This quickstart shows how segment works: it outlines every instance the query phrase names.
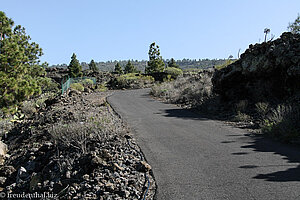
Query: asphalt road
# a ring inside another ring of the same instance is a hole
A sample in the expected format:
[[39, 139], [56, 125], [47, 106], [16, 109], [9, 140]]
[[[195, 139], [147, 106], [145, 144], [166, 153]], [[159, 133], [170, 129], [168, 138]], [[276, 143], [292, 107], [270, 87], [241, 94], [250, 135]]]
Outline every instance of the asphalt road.
[[115, 110], [124, 118], [134, 131], [138, 142], [153, 170], [158, 187], [156, 198], [160, 200], [167, 199], [175, 200], [180, 199], [189, 200], [193, 199], [202, 200], [200, 199], [211, 200], [219, 199], [240, 200], [254, 199], [261, 200], [277, 200], [300, 199], [300, 148], [281, 144], [262, 137], [254, 136], [241, 129], [234, 128], [217, 121], [206, 119], [187, 110], [181, 109], [174, 105], [167, 104], [154, 100], [148, 95], [149, 90], [143, 88], [142, 90], [122, 91], [115, 92], [108, 100]]

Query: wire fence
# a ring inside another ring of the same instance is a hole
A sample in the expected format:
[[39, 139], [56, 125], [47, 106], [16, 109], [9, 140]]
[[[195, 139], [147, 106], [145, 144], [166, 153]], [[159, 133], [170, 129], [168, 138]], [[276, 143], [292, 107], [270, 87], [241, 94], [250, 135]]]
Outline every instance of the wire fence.
[[62, 85], [61, 89], [62, 91], [62, 95], [69, 89], [72, 83], [82, 83], [83, 85], [86, 84], [90, 83], [92, 80], [93, 84], [96, 84], [96, 78], [94, 77], [82, 77], [72, 78], [68, 77], [67, 80], [63, 80], [61, 85]]

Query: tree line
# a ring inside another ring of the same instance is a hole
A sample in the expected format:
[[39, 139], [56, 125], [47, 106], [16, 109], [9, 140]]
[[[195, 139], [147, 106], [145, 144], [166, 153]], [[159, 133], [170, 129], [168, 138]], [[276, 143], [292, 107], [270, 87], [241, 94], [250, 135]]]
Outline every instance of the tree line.
[[[209, 58], [201, 59], [185, 59], [187, 58], [181, 59], [176, 60], [173, 58], [169, 59], [162, 59], [166, 66], [171, 60], [172, 60], [176, 62], [178, 66], [182, 69], [189, 69], [194, 68], [199, 69], [206, 68], [210, 68], [217, 65], [223, 64], [228, 59], [207, 59]], [[127, 65], [128, 61], [129, 61], [136, 67], [137, 71], [144, 72], [148, 62], [147, 60], [137, 60], [132, 59], [128, 60], [116, 60], [112, 61], [100, 62], [94, 61], [96, 66], [98, 70], [103, 71], [113, 72], [117, 63], [123, 68]], [[48, 67], [67, 68], [69, 64], [55, 64], [57, 65], [52, 65]], [[80, 62], [80, 66], [81, 65], [83, 70], [89, 69], [89, 63], [84, 62]]]
[[[10, 18], [8, 18], [4, 12], [0, 11], [0, 110], [6, 109], [10, 110], [15, 109], [19, 103], [34, 96], [40, 95], [44, 91], [46, 91], [51, 83], [51, 79], [46, 78], [45, 68], [49, 65], [46, 63], [40, 63], [39, 57], [43, 55], [42, 48], [36, 43], [31, 41], [31, 37], [25, 33], [25, 28], [19, 25], [14, 26], [14, 21]], [[150, 74], [163, 71], [167, 69], [172, 69], [176, 72], [178, 68], [203, 68], [210, 67], [224, 63], [226, 59], [204, 59], [194, 60], [186, 59], [174, 61], [176, 59], [164, 60], [160, 54], [159, 46], [154, 42], [150, 44], [148, 53], [149, 59], [148, 61], [137, 61], [137, 60], [98, 62], [91, 60], [89, 64], [85, 63], [80, 63], [76, 57], [74, 52], [72, 56], [69, 64], [56, 65], [56, 67], [64, 67], [69, 69], [69, 75], [73, 77], [82, 76], [82, 69], [89, 69], [93, 71], [103, 70], [104, 71], [114, 71], [117, 73], [128, 73], [145, 72]], [[295, 34], [300, 34], [300, 16], [299, 14], [295, 21], [289, 24], [288, 29], [291, 32]]]

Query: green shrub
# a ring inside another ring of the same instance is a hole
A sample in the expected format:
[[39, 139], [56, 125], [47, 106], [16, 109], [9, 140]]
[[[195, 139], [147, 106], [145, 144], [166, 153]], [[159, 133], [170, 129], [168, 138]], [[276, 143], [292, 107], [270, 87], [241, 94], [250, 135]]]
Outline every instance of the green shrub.
[[179, 76], [183, 74], [183, 71], [181, 69], [173, 67], [168, 67], [165, 69], [165, 73], [166, 73], [172, 77], [174, 79], [175, 79]]
[[91, 79], [83, 79], [85, 80], [81, 81], [82, 85], [85, 86], [89, 86], [94, 84], [94, 81]]
[[84, 88], [82, 84], [80, 83], [73, 83], [70, 85], [70, 89], [71, 88], [75, 90], [83, 92], [84, 90]]
[[171, 75], [168, 74], [164, 79], [163, 77], [163, 82], [169, 82], [174, 80]]
[[110, 85], [114, 88], [142, 88], [154, 82], [154, 78], [151, 76], [147, 76], [136, 73], [127, 73], [129, 74], [125, 74], [118, 76], [110, 82]]
[[99, 84], [98, 86], [97, 84], [97, 87], [96, 91], [99, 92], [104, 92], [108, 90], [108, 89], [105, 84]]
[[60, 91], [60, 85], [51, 79], [49, 78], [42, 78], [40, 79], [39, 80], [39, 85], [41, 86], [43, 94], [44, 93], [50, 92], [55, 93], [59, 93]]

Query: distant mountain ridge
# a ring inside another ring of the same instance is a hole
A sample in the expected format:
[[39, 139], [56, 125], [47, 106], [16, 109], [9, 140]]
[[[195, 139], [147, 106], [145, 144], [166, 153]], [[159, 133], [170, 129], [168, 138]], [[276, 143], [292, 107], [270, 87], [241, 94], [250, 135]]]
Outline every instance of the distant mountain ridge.
[[[192, 69], [190, 68], [203, 69], [210, 68], [216, 65], [221, 65], [227, 60], [225, 59], [183, 59], [181, 60], [176, 60], [176, 62], [182, 70], [183, 69]], [[120, 64], [123, 68], [127, 64], [128, 60], [119, 60], [121, 61], [114, 60], [116, 61], [99, 62], [95, 62], [97, 67], [102, 71], [114, 71], [114, 68], [117, 63], [121, 63]], [[145, 60], [137, 61], [139, 60], [130, 60], [133, 65], [139, 70], [143, 72], [144, 72], [144, 70], [147, 65], [147, 61]], [[59, 64], [57, 65], [53, 65], [49, 67], [67, 68], [68, 64]], [[81, 63], [83, 70], [89, 68], [88, 63], [84, 62], [81, 62]], [[165, 59], [167, 60], [164, 60], [165, 64], [169, 62], [169, 59]]]

